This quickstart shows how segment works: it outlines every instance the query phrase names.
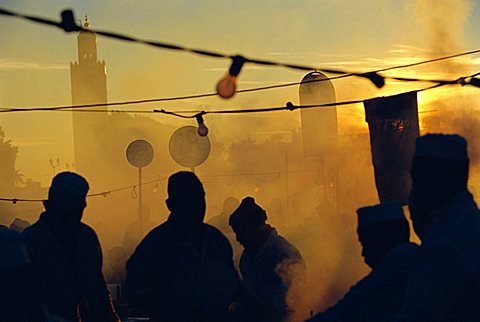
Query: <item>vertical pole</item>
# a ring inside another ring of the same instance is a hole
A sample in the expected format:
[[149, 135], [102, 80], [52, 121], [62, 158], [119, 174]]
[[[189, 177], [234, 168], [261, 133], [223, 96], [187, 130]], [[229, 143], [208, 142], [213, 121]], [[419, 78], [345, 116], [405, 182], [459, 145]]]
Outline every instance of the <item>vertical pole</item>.
[[140, 231], [141, 233], [143, 232], [142, 227], [143, 229], [143, 219], [142, 208], [143, 202], [142, 197], [143, 199], [142, 191], [143, 193], [142, 180], [142, 167], [139, 167], [139, 207], [138, 211], [140, 227]]
[[288, 219], [289, 217], [289, 185], [288, 170], [289, 172], [288, 165], [288, 152], [285, 148], [284, 152], [285, 164], [285, 178], [286, 196], [286, 215]]

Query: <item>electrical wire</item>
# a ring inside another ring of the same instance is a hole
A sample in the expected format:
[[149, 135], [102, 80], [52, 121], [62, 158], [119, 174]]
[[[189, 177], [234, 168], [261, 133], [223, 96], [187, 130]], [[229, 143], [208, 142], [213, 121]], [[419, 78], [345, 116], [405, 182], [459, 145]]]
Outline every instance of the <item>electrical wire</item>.
[[[178, 111], [174, 112], [163, 109], [156, 109], [148, 111], [126, 110], [85, 110], [77, 109], [71, 110], [64, 106], [53, 108], [48, 108], [44, 107], [24, 109], [10, 109], [0, 110], [0, 113], [21, 112], [47, 111], [54, 112], [81, 112], [104, 113], [114, 113], [118, 112], [131, 113], [136, 113], [153, 114], [158, 113], [186, 119], [192, 119], [197, 117], [197, 115], [216, 114], [235, 114], [258, 113], [280, 111], [285, 110], [294, 111], [292, 110], [327, 107], [340, 106], [362, 103], [368, 100], [381, 97], [373, 97], [375, 98], [361, 99], [330, 103], [310, 105], [295, 105], [289, 101], [285, 106], [267, 107], [229, 109], [202, 111], [197, 110], [183, 111]], [[462, 85], [460, 86], [471, 85], [476, 87], [480, 87], [475, 76], [480, 75], [480, 71], [468, 76], [463, 76], [453, 80], [432, 80], [435, 84], [431, 86], [409, 92], [417, 92], [421, 92], [448, 85]], [[408, 92], [404, 92], [391, 95], [391, 96], [404, 94]]]
[[[150, 41], [114, 32], [90, 29], [87, 29], [77, 24], [73, 11], [69, 10], [65, 10], [61, 12], [61, 20], [57, 21], [36, 16], [23, 14], [6, 9], [0, 8], [0, 15], [10, 16], [24, 19], [36, 23], [59, 28], [66, 32], [78, 32], [88, 30], [102, 36], [128, 42], [132, 42], [164, 49], [171, 50], [188, 52], [194, 54], [214, 58], [233, 59], [241, 55], [230, 55], [209, 50], [189, 48], [189, 47], [157, 41]], [[310, 66], [277, 62], [268, 60], [253, 58], [249, 58], [241, 56], [245, 63], [249, 63], [266, 66], [276, 66], [305, 71], [317, 70], [332, 74], [350, 74], [350, 76], [368, 77], [369, 76], [361, 73], [352, 73], [335, 69], [320, 69]]]
[[[217, 93], [206, 93], [208, 94], [203, 94], [183, 96], [178, 96], [162, 98], [157, 98], [137, 100], [123, 101], [107, 103], [81, 104], [82, 105], [64, 105], [44, 107], [20, 108], [21, 107], [9, 108], [0, 108], [0, 113], [5, 112], [19, 112], [59, 110], [69, 110], [87, 111], [80, 109], [84, 108], [108, 106], [135, 105], [139, 104], [170, 101], [176, 101], [195, 98], [219, 96]], [[237, 91], [237, 93], [242, 93], [259, 91], [276, 88], [285, 87], [307, 83], [311, 83], [329, 80], [334, 80], [339, 78], [343, 78], [343, 75], [331, 78], [298, 82], [246, 89]], [[429, 82], [441, 84], [455, 84], [458, 80], [449, 80], [427, 79], [416, 78], [394, 77], [386, 77], [389, 79], [410, 82]], [[108, 112], [148, 113], [152, 111], [119, 110], [108, 110]], [[106, 112], [103, 110], [87, 110], [93, 112]], [[394, 66], [387, 69], [389, 70], [398, 68], [401, 66]], [[474, 77], [480, 74], [478, 73], [468, 77]], [[415, 65], [421, 64], [423, 62], [416, 62]]]
[[[222, 53], [206, 50], [189, 48], [184, 46], [155, 41], [144, 40], [128, 36], [113, 32], [89, 29], [86, 29], [77, 24], [74, 14], [71, 10], [66, 10], [61, 13], [61, 22], [35, 16], [22, 14], [8, 10], [0, 8], [0, 15], [12, 16], [24, 19], [40, 24], [57, 27], [67, 32], [77, 32], [87, 30], [103, 36], [123, 41], [140, 43], [142, 44], [171, 50], [184, 51], [199, 55], [217, 58], [228, 58], [233, 60], [239, 57], [245, 62], [266, 66], [276, 66], [306, 71], [311, 71], [315, 70], [330, 74], [335, 74], [339, 76], [331, 77], [329, 80], [355, 76], [366, 78], [373, 82], [378, 87], [382, 87], [386, 78], [388, 78], [404, 81], [435, 81], [409, 78], [389, 77], [378, 75], [379, 72], [387, 71], [402, 68], [406, 68], [463, 56], [479, 53], [480, 49], [470, 51], [418, 62], [379, 69], [374, 71], [359, 73], [333, 69], [319, 69], [315, 67], [295, 64], [289, 64], [267, 60], [253, 58], [249, 58], [239, 55], [229, 55]], [[190, 99], [204, 97], [217, 96], [217, 93], [208, 93], [204, 94], [182, 96], [153, 99], [148, 99], [126, 102], [121, 102], [106, 104], [109, 105], [138, 104], [142, 103]], [[275, 85], [242, 90], [237, 92], [242, 93], [296, 85], [300, 84], [301, 82]], [[51, 107], [52, 109], [59, 108], [68, 108], [95, 107], [107, 105], [103, 103], [63, 107]], [[325, 81], [328, 79], [312, 80], [313, 82]]]
[[[325, 107], [342, 106], [363, 103], [371, 99], [382, 98], [380, 97], [375, 97], [373, 98], [347, 101], [330, 103], [311, 105], [299, 105], [297, 106], [290, 102], [287, 103], [286, 106], [269, 107], [249, 109], [233, 109], [192, 112], [197, 114], [189, 115], [184, 115], [179, 113], [175, 113], [161, 109], [153, 111], [156, 112], [183, 118], [187, 118], [194, 119], [197, 115], [216, 114], [235, 114], [258, 113], [280, 111], [286, 110], [291, 111], [298, 109], [305, 109]], [[422, 92], [448, 85], [459, 84], [463, 86], [468, 85], [479, 87], [477, 84], [471, 84], [466, 80], [473, 76], [468, 76], [466, 77], [461, 77], [454, 81], [447, 81], [420, 89], [391, 95], [388, 97], [404, 94], [411, 92]], [[480, 72], [472, 75], [476, 76], [480, 74]]]
[[[133, 184], [135, 185], [131, 185], [123, 187], [110, 190], [106, 190], [101, 192], [88, 194], [87, 193], [86, 197], [93, 197], [100, 196], [107, 197], [114, 193], [121, 191], [133, 189], [140, 185], [137, 184]], [[34, 199], [12, 198], [0, 198], [0, 201], [11, 202], [15, 204], [18, 202], [42, 202], [46, 200], [47, 199]], [[142, 186], [154, 183], [157, 183], [161, 181], [166, 180], [166, 178], [158, 178], [158, 179], [142, 183]]]
[[[116, 112], [139, 113], [152, 113], [152, 111], [122, 110], [80, 110], [83, 108], [110, 106], [133, 105], [138, 104], [168, 101], [173, 101], [185, 99], [205, 97], [218, 96], [218, 93], [208, 93], [210, 94], [205, 94], [159, 98], [137, 100], [127, 101], [123, 101], [108, 103], [83, 104], [81, 105], [66, 105], [43, 107], [21, 108], [17, 107], [13, 108], [0, 108], [0, 113], [9, 112], [51, 111], [68, 110], [66, 111], [74, 110], [82, 112]], [[461, 77], [455, 80], [423, 79], [419, 78], [389, 77], [389, 79], [410, 82], [430, 82], [438, 84], [454, 84], [458, 83], [460, 79], [471, 78], [479, 75], [480, 72], [466, 77]], [[268, 89], [297, 85], [304, 83], [316, 82], [321, 81], [337, 79], [341, 77], [334, 77], [329, 79], [311, 80], [307, 81], [261, 87], [237, 91], [237, 93], [242, 92], [251, 92]], [[393, 69], [398, 68], [398, 66], [395, 66], [388, 69]], [[414, 64], [420, 64], [420, 62]]]

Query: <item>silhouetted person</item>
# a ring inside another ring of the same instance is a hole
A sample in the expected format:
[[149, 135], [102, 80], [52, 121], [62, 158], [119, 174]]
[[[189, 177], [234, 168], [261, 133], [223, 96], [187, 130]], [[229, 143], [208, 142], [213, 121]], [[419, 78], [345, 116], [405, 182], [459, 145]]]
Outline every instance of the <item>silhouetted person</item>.
[[480, 270], [480, 216], [477, 206], [467, 188], [469, 162], [467, 154], [467, 143], [465, 139], [457, 135], [428, 134], [417, 139], [411, 172], [412, 184], [409, 206], [414, 229], [422, 241], [416, 266], [411, 275], [405, 300], [397, 321], [479, 321], [478, 295], [472, 296], [472, 291], [479, 286], [475, 283]]
[[143, 205], [141, 213], [138, 210], [137, 219], [130, 224], [126, 230], [123, 242], [123, 247], [127, 253], [127, 256], [131, 256], [137, 246], [150, 230], [156, 226], [156, 223], [151, 220], [151, 214], [150, 209], [147, 205]]
[[29, 258], [26, 247], [20, 234], [12, 230], [4, 228], [0, 228], [0, 320], [3, 322], [46, 322], [45, 312], [39, 302], [38, 294], [38, 290], [34, 281]]
[[203, 222], [206, 208], [204, 187], [194, 173], [184, 171], [173, 174], [168, 181], [168, 197], [166, 203], [171, 213], [166, 221], [154, 229], [144, 238], [127, 263], [127, 273], [126, 292], [131, 305], [138, 310], [144, 311], [156, 321], [220, 321], [227, 316], [229, 306], [239, 285], [239, 279], [232, 261], [232, 249], [228, 241], [219, 230]]
[[264, 313], [263, 321], [283, 321], [288, 318], [293, 308], [289, 307], [287, 297], [290, 291], [297, 292], [304, 286], [306, 275], [306, 269], [304, 261], [299, 251], [283, 237], [279, 235], [275, 229], [266, 223], [267, 217], [265, 210], [255, 203], [254, 197], [246, 197], [230, 217], [229, 223], [236, 235], [236, 239], [244, 248], [240, 261], [240, 269], [246, 289], [262, 304]]
[[208, 224], [212, 225], [221, 231], [225, 234], [229, 233], [231, 231], [228, 222], [230, 216], [238, 206], [240, 203], [238, 199], [234, 197], [227, 197], [223, 203], [223, 209], [220, 214], [213, 217], [208, 220]]
[[228, 223], [230, 216], [240, 203], [238, 199], [234, 197], [227, 197], [223, 203], [223, 209], [221, 213], [209, 219], [208, 223], [221, 231], [227, 238], [232, 246], [234, 266], [238, 269], [239, 261], [242, 249], [242, 248], [239, 244], [235, 242], [235, 235], [231, 229]]
[[362, 255], [366, 264], [372, 268], [371, 272], [350, 289], [344, 297], [335, 305], [311, 318], [308, 322], [330, 322], [370, 321], [374, 322], [391, 321], [400, 310], [402, 304], [409, 275], [414, 266], [418, 246], [409, 242], [409, 226], [400, 204], [388, 203], [358, 209], [358, 227], [357, 231], [359, 240], [362, 246]]
[[102, 253], [95, 231], [81, 221], [86, 204], [86, 197], [89, 187], [85, 179], [77, 174], [70, 172], [63, 172], [55, 176], [49, 189], [48, 198], [44, 203], [45, 211], [37, 222], [24, 230], [23, 234], [30, 254], [35, 276], [41, 287], [40, 300], [49, 315], [57, 316], [68, 321], [80, 321], [79, 312], [83, 321], [119, 321], [111, 303], [110, 295], [107, 289], [102, 270]]

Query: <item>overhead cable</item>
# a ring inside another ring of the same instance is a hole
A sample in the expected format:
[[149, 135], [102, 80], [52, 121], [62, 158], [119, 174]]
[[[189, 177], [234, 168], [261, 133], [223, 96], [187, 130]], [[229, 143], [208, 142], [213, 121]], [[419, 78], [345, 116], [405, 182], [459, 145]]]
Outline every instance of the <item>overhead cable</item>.
[[[0, 8], [0, 14], [25, 19], [32, 22], [59, 28], [66, 32], [78, 32], [88, 30], [102, 36], [128, 42], [132, 42], [169, 50], [189, 52], [193, 54], [215, 58], [232, 59], [232, 65], [229, 72], [231, 74], [232, 68], [236, 71], [234, 76], [237, 76], [244, 63], [248, 63], [266, 66], [275, 66], [305, 71], [310, 71], [315, 70], [329, 74], [339, 75], [335, 78], [349, 77], [353, 76], [365, 78], [369, 80], [379, 88], [383, 87], [385, 83], [385, 77], [378, 74], [378, 72], [415, 66], [419, 65], [472, 54], [480, 52], [480, 49], [471, 51], [432, 59], [424, 61], [380, 69], [381, 70], [360, 73], [335, 69], [320, 69], [316, 67], [297, 64], [290, 64], [286, 63], [254, 58], [249, 58], [242, 55], [230, 55], [209, 50], [189, 48], [189, 47], [157, 41], [151, 41], [133, 37], [114, 32], [90, 29], [86, 29], [77, 23], [73, 11], [69, 10], [65, 10], [61, 12], [61, 20], [57, 21], [36, 16], [23, 14], [9, 10]], [[218, 95], [226, 97], [218, 93], [218, 86], [216, 94], [203, 94], [211, 96]], [[198, 95], [191, 95], [196, 98]]]

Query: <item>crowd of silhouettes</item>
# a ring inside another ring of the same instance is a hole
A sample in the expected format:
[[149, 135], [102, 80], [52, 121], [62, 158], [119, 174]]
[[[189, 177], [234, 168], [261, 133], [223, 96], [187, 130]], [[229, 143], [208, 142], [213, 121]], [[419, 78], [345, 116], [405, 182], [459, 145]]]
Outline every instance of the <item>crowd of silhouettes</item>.
[[[109, 250], [110, 267], [102, 269], [102, 251], [95, 231], [82, 222], [89, 185], [83, 177], [71, 172], [62, 172], [54, 177], [40, 218], [31, 226], [20, 221], [11, 227], [0, 226], [0, 321], [51, 322], [93, 322], [120, 321], [119, 315], [149, 319], [154, 322], [293, 321], [297, 320], [342, 322], [353, 321], [480, 321], [480, 312], [477, 302], [480, 298], [480, 213], [468, 189], [469, 163], [466, 140], [458, 135], [428, 134], [417, 139], [411, 169], [412, 186], [408, 206], [413, 228], [421, 241], [420, 246], [410, 242], [410, 227], [401, 204], [394, 202], [365, 206], [357, 210], [358, 239], [362, 247], [361, 255], [371, 271], [351, 288], [338, 303], [321, 312], [299, 312], [295, 304], [307, 293], [315, 292], [316, 286], [308, 284], [306, 264], [300, 251], [268, 223], [267, 212], [250, 196], [240, 201], [232, 197], [225, 199], [223, 212], [205, 224], [206, 203], [204, 185], [193, 172], [181, 171], [169, 176], [167, 206], [170, 212], [167, 220], [153, 229], [148, 208], [142, 208], [136, 221], [128, 228], [123, 246]], [[103, 272], [111, 284], [124, 285], [124, 291], [109, 289]], [[239, 265], [235, 265], [232, 243], [239, 251]], [[125, 301], [129, 304], [124, 312], [115, 304]]]

